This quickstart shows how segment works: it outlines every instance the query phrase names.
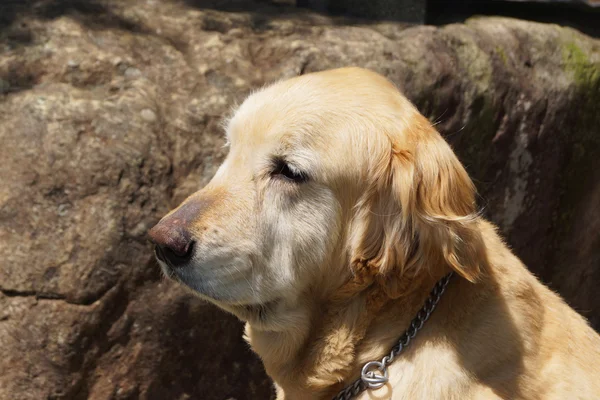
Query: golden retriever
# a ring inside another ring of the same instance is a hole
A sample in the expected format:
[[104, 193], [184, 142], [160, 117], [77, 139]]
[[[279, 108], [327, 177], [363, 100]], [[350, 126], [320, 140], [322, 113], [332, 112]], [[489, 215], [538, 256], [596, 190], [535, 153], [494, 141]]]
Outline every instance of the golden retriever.
[[389, 381], [379, 389], [367, 389], [356, 397], [362, 399], [600, 399], [600, 336], [558, 296], [539, 282], [501, 240], [494, 226], [482, 218], [476, 207], [474, 185], [448, 144], [392, 83], [374, 72], [358, 68], [344, 68], [305, 75], [276, 83], [250, 95], [225, 124], [229, 154], [209, 184], [167, 215], [149, 232], [163, 273], [246, 322], [245, 336], [274, 381], [278, 399], [329, 399], [359, 378], [363, 364], [386, 356], [425, 303], [434, 284], [453, 271], [446, 290], [430, 319], [388, 367]]

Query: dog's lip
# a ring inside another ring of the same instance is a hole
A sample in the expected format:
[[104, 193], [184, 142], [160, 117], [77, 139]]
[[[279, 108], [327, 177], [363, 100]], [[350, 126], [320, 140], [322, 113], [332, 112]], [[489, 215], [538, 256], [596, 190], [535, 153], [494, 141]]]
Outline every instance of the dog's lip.
[[168, 264], [168, 263], [161, 250], [159, 246], [157, 245], [155, 245], [153, 249], [155, 257], [160, 261], [166, 264]]
[[177, 275], [176, 270], [177, 268], [171, 264], [163, 254], [158, 246], [155, 246], [154, 250], [154, 254], [156, 259], [161, 267], [164, 275], [169, 279], [178, 282], [182, 283]]
[[[164, 255], [160, 247], [158, 246], [154, 246], [154, 253], [155, 257], [159, 262], [160, 263], [164, 264], [169, 271], [174, 271], [176, 267], [172, 265]], [[173, 278], [174, 277], [170, 274], [169, 273], [169, 277]]]
[[[236, 309], [259, 314], [262, 315], [267, 311], [278, 303], [281, 299], [280, 297], [263, 302], [254, 302], [246, 303], [230, 302], [217, 299], [200, 292], [199, 293], [225, 306]], [[159, 246], [154, 246], [154, 252], [156, 259], [166, 266], [169, 271], [168, 277], [184, 284], [178, 277], [175, 271], [178, 267], [173, 266], [164, 255]]]

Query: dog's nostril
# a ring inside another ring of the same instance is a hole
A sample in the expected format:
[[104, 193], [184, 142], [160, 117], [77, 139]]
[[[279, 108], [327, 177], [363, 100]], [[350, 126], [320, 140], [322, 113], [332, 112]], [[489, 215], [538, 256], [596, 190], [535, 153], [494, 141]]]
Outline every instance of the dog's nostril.
[[155, 252], [156, 256], [159, 260], [167, 263], [173, 266], [179, 266], [187, 262], [191, 259], [193, 252], [193, 246], [194, 242], [190, 241], [186, 247], [182, 250], [177, 248], [157, 245], [155, 247]]
[[174, 266], [180, 265], [188, 261], [192, 256], [193, 252], [194, 242], [189, 231], [182, 226], [168, 223], [158, 223], [149, 233], [150, 239], [155, 245], [155, 254], [160, 261], [166, 262]]
[[172, 247], [170, 246], [163, 249], [164, 255], [168, 257], [173, 256], [183, 260], [183, 258], [187, 259], [191, 258], [193, 247], [193, 241], [189, 241], [184, 247]]

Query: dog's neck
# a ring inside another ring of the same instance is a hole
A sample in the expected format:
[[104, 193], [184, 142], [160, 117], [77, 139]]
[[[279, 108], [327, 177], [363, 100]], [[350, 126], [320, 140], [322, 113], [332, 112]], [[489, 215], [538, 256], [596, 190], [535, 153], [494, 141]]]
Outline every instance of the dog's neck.
[[[323, 299], [315, 300], [310, 304], [280, 306], [276, 313], [284, 315], [286, 322], [270, 328], [249, 322], [246, 326], [246, 339], [263, 361], [267, 372], [279, 388], [278, 399], [329, 399], [359, 375], [360, 369], [365, 362], [380, 359], [385, 355], [408, 326], [410, 321], [422, 306], [435, 282], [444, 275], [439, 276], [426, 276], [402, 279], [402, 284], [407, 288], [403, 295], [394, 299], [389, 298], [380, 285], [367, 277], [350, 280], [329, 296]], [[377, 332], [380, 337], [383, 330], [388, 340], [369, 341], [369, 337]], [[382, 327], [390, 327], [389, 318], [394, 318], [393, 330], [387, 330]], [[285, 326], [286, 330], [279, 330], [277, 326]]]

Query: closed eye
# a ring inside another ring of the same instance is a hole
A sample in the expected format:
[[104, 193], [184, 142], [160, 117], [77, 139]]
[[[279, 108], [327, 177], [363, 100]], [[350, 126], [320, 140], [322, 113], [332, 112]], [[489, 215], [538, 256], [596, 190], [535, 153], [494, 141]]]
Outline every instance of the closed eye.
[[307, 174], [303, 172], [293, 165], [290, 164], [283, 159], [277, 158], [273, 160], [273, 168], [271, 174], [272, 178], [282, 179], [291, 182], [299, 184], [305, 182], [309, 179], [308, 178]]

